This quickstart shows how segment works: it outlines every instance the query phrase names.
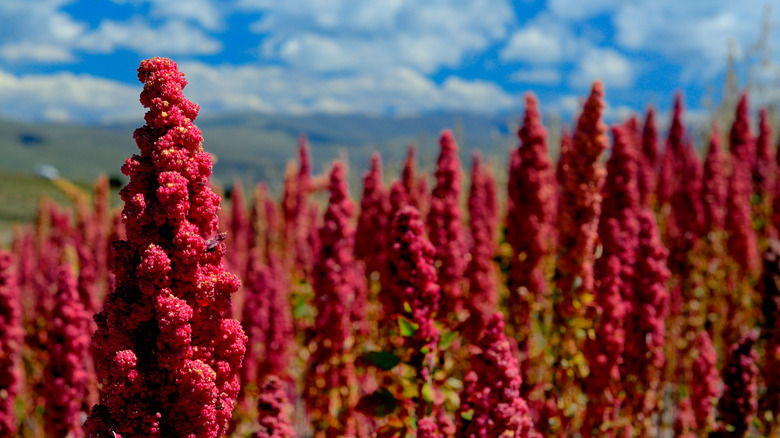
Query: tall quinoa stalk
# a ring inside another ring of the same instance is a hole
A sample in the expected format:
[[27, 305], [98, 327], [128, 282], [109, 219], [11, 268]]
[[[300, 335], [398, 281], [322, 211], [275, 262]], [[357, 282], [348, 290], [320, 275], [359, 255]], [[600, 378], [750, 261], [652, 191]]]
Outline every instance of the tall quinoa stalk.
[[295, 438], [295, 433], [290, 418], [290, 411], [291, 407], [286, 395], [284, 385], [280, 379], [276, 376], [271, 375], [265, 379], [260, 390], [260, 395], [258, 399], [258, 418], [259, 428], [252, 438]]
[[718, 404], [718, 410], [721, 416], [721, 431], [723, 436], [738, 437], [746, 436], [758, 409], [757, 395], [758, 355], [754, 348], [758, 335], [757, 331], [750, 331], [742, 336], [738, 342], [731, 346], [723, 368], [723, 377], [724, 389], [723, 394]]
[[463, 277], [467, 266], [465, 234], [461, 216], [460, 200], [462, 173], [461, 165], [458, 156], [458, 148], [450, 131], [444, 131], [440, 138], [440, 153], [435, 174], [436, 182], [430, 200], [430, 210], [427, 217], [427, 227], [430, 240], [436, 249], [435, 259], [442, 296], [440, 311], [446, 318], [451, 311], [457, 315], [462, 308]]
[[518, 438], [539, 437], [530, 418], [527, 405], [521, 394], [522, 379], [517, 361], [504, 334], [503, 316], [499, 313], [495, 313], [487, 320], [485, 332], [477, 344], [481, 352], [473, 357], [471, 369], [464, 378], [464, 385], [457, 417], [458, 429], [455, 436], [459, 438], [498, 437], [513, 437]]
[[[592, 302], [595, 290], [593, 269], [602, 196], [601, 192], [606, 172], [600, 161], [601, 155], [608, 147], [606, 128], [600, 117], [604, 108], [603, 85], [595, 81], [590, 95], [586, 101], [573, 135], [571, 148], [567, 148], [562, 156], [559, 209], [557, 218], [558, 240], [561, 253], [556, 262], [555, 280], [560, 297], [554, 304], [554, 327], [560, 328], [559, 332], [553, 335], [554, 380], [548, 390], [547, 405], [550, 408], [544, 417], [556, 417], [556, 421], [544, 423], [555, 433], [564, 433], [583, 410], [578, 401], [579, 394], [573, 382], [584, 375], [585, 359], [582, 353], [582, 340], [576, 333], [591, 328], [590, 320], [585, 317], [585, 310]], [[573, 408], [563, 411], [563, 400]]]
[[355, 204], [349, 199], [343, 163], [335, 162], [330, 177], [330, 199], [319, 235], [322, 246], [313, 273], [314, 296], [317, 313], [314, 325], [314, 349], [308, 361], [305, 383], [306, 388], [305, 399], [307, 408], [312, 416], [317, 436], [354, 436], [357, 427], [354, 410], [358, 398], [355, 389], [357, 384], [352, 346], [354, 342], [350, 309], [354, 306], [359, 281], [364, 281], [362, 273], [355, 269], [354, 252], [354, 229], [350, 222], [354, 213]]
[[400, 304], [385, 311], [397, 320], [399, 329], [403, 337], [404, 361], [411, 365], [415, 372], [414, 384], [418, 403], [414, 409], [418, 424], [418, 437], [427, 436], [438, 436], [438, 426], [432, 416], [433, 406], [428, 394], [433, 390], [433, 372], [436, 364], [440, 334], [435, 322], [441, 294], [434, 262], [435, 248], [424, 236], [424, 226], [418, 210], [410, 206], [405, 206], [396, 214], [391, 224], [390, 251], [390, 278], [388, 291], [382, 291]]
[[642, 132], [641, 153], [639, 163], [638, 188], [640, 193], [640, 199], [643, 206], [650, 206], [655, 199], [654, 195], [657, 185], [657, 171], [659, 164], [659, 157], [657, 139], [657, 131], [655, 123], [655, 112], [652, 107], [647, 110], [644, 126]]
[[381, 272], [386, 264], [384, 247], [388, 244], [385, 242], [390, 218], [388, 216], [390, 206], [388, 192], [383, 185], [381, 159], [379, 153], [374, 153], [371, 158], [371, 166], [369, 171], [364, 174], [363, 181], [363, 193], [361, 199], [361, 207], [356, 229], [355, 246], [355, 258], [364, 261], [366, 266], [366, 272], [369, 276], [374, 272]]
[[604, 254], [596, 261], [595, 269], [598, 289], [595, 300], [600, 316], [596, 329], [596, 336], [585, 341], [585, 355], [589, 363], [590, 373], [584, 382], [589, 401], [582, 432], [590, 433], [594, 426], [599, 426], [602, 433], [615, 434], [617, 416], [625, 397], [621, 392], [629, 382], [628, 375], [636, 370], [632, 367], [623, 367], [624, 357], [631, 362], [642, 359], [646, 353], [642, 343], [628, 344], [626, 340], [628, 334], [635, 330], [634, 308], [635, 278], [639, 233], [638, 211], [639, 203], [639, 193], [637, 185], [637, 149], [630, 131], [624, 126], [612, 127], [614, 141], [611, 155], [607, 163], [607, 179], [605, 184], [603, 206], [598, 228]]
[[695, 340], [693, 346], [696, 353], [693, 362], [690, 389], [690, 396], [697, 429], [701, 432], [707, 432], [715, 429], [715, 407], [721, 391], [721, 382], [717, 367], [717, 354], [714, 349], [711, 339], [706, 331], [700, 331]]
[[651, 417], [658, 411], [661, 400], [662, 376], [665, 363], [664, 346], [666, 342], [666, 322], [669, 312], [670, 296], [667, 283], [670, 277], [670, 273], [667, 267], [668, 252], [661, 242], [655, 216], [650, 208], [646, 207], [638, 212], [639, 236], [637, 256], [635, 268], [634, 290], [632, 312], [630, 316], [632, 329], [627, 332], [626, 348], [634, 353], [625, 357], [623, 366], [631, 384], [635, 385], [635, 390], [628, 390], [635, 418], [634, 423], [642, 428], [637, 432], [652, 436], [654, 432]]
[[723, 230], [725, 226], [725, 221], [726, 205], [728, 193], [727, 178], [727, 164], [726, 157], [722, 150], [721, 141], [721, 134], [717, 123], [713, 123], [708, 150], [705, 160], [702, 190], [702, 199], [704, 207], [705, 219], [705, 230], [708, 232]]
[[542, 124], [537, 99], [529, 93], [526, 97], [526, 111], [522, 126], [517, 133], [522, 144], [513, 151], [510, 161], [506, 226], [506, 239], [513, 251], [508, 279], [510, 324], [519, 349], [525, 358], [522, 363], [527, 370], [532, 314], [548, 291], [544, 271], [544, 259], [548, 252], [553, 235], [556, 195], [554, 180], [554, 169], [548, 154], [547, 133]]
[[57, 289], [54, 298], [54, 306], [50, 328], [47, 339], [47, 345], [50, 357], [45, 369], [44, 391], [46, 395], [45, 414], [46, 425], [45, 429], [48, 436], [69, 436], [75, 438], [82, 437], [81, 416], [84, 410], [89, 378], [87, 363], [89, 359], [89, 317], [78, 291], [75, 278], [69, 265], [63, 264], [58, 268]]
[[750, 124], [748, 113], [747, 97], [743, 94], [736, 111], [735, 119], [730, 132], [731, 172], [728, 182], [728, 189], [726, 227], [730, 232], [728, 239], [728, 245], [729, 253], [742, 270], [744, 276], [750, 277], [760, 269], [756, 235], [753, 228], [752, 217], [751, 198], [753, 191], [752, 164], [755, 160], [755, 141], [750, 131]]
[[467, 305], [470, 315], [465, 325], [464, 333], [472, 342], [476, 341], [484, 330], [490, 316], [496, 311], [498, 304], [498, 270], [493, 258], [497, 248], [498, 220], [498, 204], [496, 184], [489, 167], [483, 165], [479, 153], [474, 153], [471, 177], [471, 185], [468, 201], [468, 208], [470, 217], [469, 226], [472, 241], [471, 256], [466, 274], [469, 284], [469, 294]]
[[763, 362], [761, 369], [766, 389], [759, 401], [759, 417], [764, 421], [764, 432], [766, 436], [776, 437], [780, 432], [780, 374], [778, 370], [780, 366], [780, 240], [770, 239], [763, 260], [763, 270], [760, 282], [756, 288], [761, 295], [761, 308], [763, 316], [763, 323], [761, 338], [765, 340]]
[[577, 315], [585, 295], [594, 293], [593, 265], [595, 258], [595, 247], [602, 199], [601, 190], [607, 172], [600, 161], [601, 155], [608, 147], [606, 127], [600, 118], [604, 107], [603, 94], [603, 84], [596, 82], [579, 118], [573, 135], [572, 146], [561, 158], [564, 162], [564, 166], [561, 197], [557, 226], [559, 235], [559, 244], [563, 252], [556, 262], [556, 284], [562, 296], [561, 302], [556, 310], [563, 318], [569, 318]]
[[20, 364], [24, 333], [22, 327], [22, 317], [20, 293], [13, 265], [13, 256], [8, 252], [0, 250], [0, 331], [3, 335], [0, 339], [0, 391], [6, 395], [0, 399], [0, 436], [7, 437], [15, 436], [17, 432], [17, 421], [14, 406], [17, 396], [20, 392], [22, 380]]
[[764, 237], [768, 234], [768, 220], [771, 213], [771, 204], [774, 188], [774, 182], [776, 175], [776, 167], [772, 139], [772, 129], [767, 112], [766, 108], [761, 108], [759, 115], [759, 134], [756, 141], [756, 154], [754, 161], [752, 172], [753, 184], [753, 193], [757, 197], [757, 201], [754, 206], [755, 223], [761, 236]]
[[238, 321], [227, 318], [231, 310], [230, 295], [240, 287], [238, 277], [223, 270], [222, 259], [225, 253], [224, 236], [217, 236], [219, 198], [210, 188], [211, 156], [203, 150], [200, 130], [193, 123], [199, 108], [181, 94], [186, 81], [174, 62], [163, 57], [143, 60], [138, 70], [138, 78], [144, 85], [140, 101], [148, 109], [145, 126], [136, 130], [134, 136], [141, 154], [127, 159], [121, 171], [131, 179], [120, 194], [125, 204], [122, 216], [128, 239], [114, 242], [112, 270], [116, 277], [115, 288], [110, 293], [103, 309], [95, 318], [98, 328], [92, 342], [100, 357], [96, 372], [103, 386], [100, 404], [94, 407], [84, 427], [88, 437], [136, 436], [187, 437], [218, 437], [224, 434], [239, 391], [239, 372], [245, 351], [246, 337]]

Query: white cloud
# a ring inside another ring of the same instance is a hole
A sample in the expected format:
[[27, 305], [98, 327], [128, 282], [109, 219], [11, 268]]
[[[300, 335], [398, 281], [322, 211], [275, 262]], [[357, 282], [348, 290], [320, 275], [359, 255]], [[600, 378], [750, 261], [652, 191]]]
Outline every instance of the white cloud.
[[[610, 87], [623, 88], [632, 86], [641, 67], [629, 60], [628, 56], [612, 48], [600, 47], [589, 34], [575, 34], [572, 30], [572, 26], [547, 12], [540, 14], [525, 26], [515, 31], [505, 47], [501, 50], [500, 55], [505, 61], [521, 61], [528, 65], [524, 69], [514, 74], [509, 78], [515, 81], [542, 84], [557, 84], [561, 82], [561, 71], [570, 70], [566, 81], [569, 85], [579, 89], [587, 89], [593, 80], [600, 79]], [[576, 17], [585, 14], [571, 14]]]
[[[758, 39], [766, 2], [734, 2], [726, 0], [714, 0], [702, 2], [692, 2], [669, 0], [642, 0], [625, 4], [615, 11], [614, 16], [617, 43], [626, 48], [658, 53], [683, 66], [683, 81], [710, 79], [724, 68], [727, 51], [727, 44], [731, 39], [740, 47], [745, 48]], [[780, 47], [780, 35], [773, 31], [770, 35], [770, 46], [776, 50]], [[780, 8], [772, 8], [772, 22], [780, 21]]]
[[631, 60], [614, 50], [598, 48], [590, 48], [584, 52], [578, 61], [576, 70], [569, 75], [568, 81], [574, 87], [585, 89], [589, 88], [594, 80], [601, 80], [607, 87], [614, 88], [627, 88], [634, 84], [636, 70]]
[[511, 107], [515, 104], [516, 99], [510, 96], [496, 84], [488, 81], [476, 80], [467, 81], [456, 77], [450, 77], [445, 81], [441, 90], [443, 94], [443, 107], [450, 109], [464, 109], [477, 111], [490, 112], [500, 109], [506, 109]]
[[73, 60], [73, 55], [67, 48], [60, 46], [51, 44], [27, 42], [20, 43], [11, 43], [0, 46], [0, 58], [10, 62], [30, 61], [35, 62], [63, 62]]
[[532, 25], [521, 29], [512, 35], [508, 43], [501, 51], [500, 55], [503, 60], [516, 61], [516, 60], [527, 61], [533, 63], [553, 63], [563, 61], [565, 54], [563, 45], [569, 41], [569, 36], [554, 33], [535, 25]]
[[359, 73], [330, 77], [278, 66], [212, 66], [199, 62], [179, 63], [190, 84], [184, 92], [205, 111], [257, 111], [291, 113], [295, 114], [315, 112], [360, 113], [380, 114], [390, 112], [398, 114], [406, 114], [439, 109], [457, 109], [481, 111], [505, 110], [515, 106], [518, 99], [507, 93], [494, 83], [450, 77], [439, 85], [420, 73], [407, 68], [397, 68], [378, 73]]
[[[546, 8], [513, 34], [499, 54], [504, 61], [522, 61], [535, 70], [547, 66], [572, 66], [577, 70], [568, 77], [574, 85], [582, 87], [594, 77], [613, 78], [617, 81], [606, 85], [623, 88], [633, 84], [634, 79], [640, 72], [653, 67], [647, 63], [627, 65], [623, 60], [628, 58], [639, 59], [636, 53], [650, 53], [659, 55], [668, 62], [681, 66], [680, 76], [673, 79], [683, 84], [703, 80], [710, 80], [723, 71], [729, 42], [733, 42], [741, 49], [749, 47], [759, 38], [762, 19], [768, 2], [736, 2], [729, 0], [713, 0], [701, 2], [672, 0], [595, 0], [591, 1], [569, 0], [549, 0]], [[587, 21], [599, 15], [605, 15], [612, 23], [614, 31], [613, 35]], [[773, 30], [768, 37], [773, 59], [780, 59], [780, 33]], [[771, 8], [771, 23], [780, 22], [780, 8]], [[597, 60], [606, 63], [599, 66]]]
[[557, 108], [563, 115], [570, 116], [577, 115], [581, 109], [586, 96], [574, 95], [566, 95], [562, 97], [556, 102], [552, 104], [553, 108]]
[[145, 3], [150, 3], [150, 15], [155, 18], [162, 19], [170, 19], [191, 21], [197, 23], [204, 28], [210, 30], [219, 30], [223, 28], [225, 15], [231, 8], [229, 3], [223, 1], [215, 3], [211, 0], [112, 0], [112, 2], [119, 4], [130, 4], [137, 7]]
[[141, 85], [134, 87], [125, 84], [88, 75], [75, 75], [71, 73], [60, 73], [48, 75], [31, 75], [17, 76], [0, 69], [0, 112], [3, 116], [28, 120], [50, 120], [54, 121], [75, 120], [85, 122], [106, 122], [135, 117], [142, 117], [143, 109], [138, 101]]
[[624, 0], [589, 0], [585, 1], [581, 0], [550, 0], [548, 3], [548, 8], [555, 16], [566, 19], [575, 20], [581, 20], [586, 19], [598, 14], [608, 12], [614, 9], [617, 5], [628, 3]]
[[70, 15], [63, 13], [58, 9], [66, 2], [62, 0], [43, 0], [37, 1], [15, 0], [2, 0], [0, 6], [0, 57], [9, 62], [30, 61], [45, 61], [58, 62], [72, 59], [70, 48], [76, 38], [84, 32], [86, 25], [73, 19]]
[[627, 106], [620, 106], [614, 107], [607, 105], [605, 109], [604, 115], [604, 119], [608, 122], [621, 122], [625, 121], [629, 119], [633, 116], [637, 116], [641, 121], [643, 116], [637, 113], [635, 109]]
[[224, 12], [208, 0], [185, 1], [181, 0], [153, 0], [150, 17], [162, 19], [161, 24], [154, 24], [146, 17], [134, 16], [125, 21], [103, 20], [97, 28], [91, 29], [86, 23], [79, 21], [60, 9], [68, 0], [2, 0], [0, 7], [0, 59], [10, 64], [25, 62], [65, 62], [75, 60], [78, 52], [111, 53], [117, 49], [128, 49], [144, 55], [159, 54], [179, 55], [188, 54], [213, 54], [222, 50], [222, 43], [202, 29], [215, 30], [222, 26]]
[[224, 2], [216, 4], [209, 0], [152, 0], [153, 6], [151, 12], [153, 16], [167, 19], [182, 20], [189, 20], [197, 23], [206, 29], [211, 30], [221, 30], [224, 26], [224, 12], [226, 8]]
[[162, 26], [155, 28], [150, 26], [148, 22], [140, 17], [135, 17], [125, 22], [118, 22], [110, 20], [103, 20], [97, 29], [79, 40], [78, 46], [84, 50], [100, 53], [109, 53], [119, 48], [128, 48], [145, 55], [172, 54], [212, 54], [218, 52], [222, 49], [222, 43], [218, 40], [209, 36], [199, 29], [185, 22], [176, 20], [165, 22]]
[[305, 0], [296, 2], [245, 1], [238, 4], [240, 8], [262, 11], [263, 17], [252, 25], [252, 30], [265, 36], [261, 51], [264, 56], [272, 60], [278, 60], [296, 68], [327, 72], [332, 71], [352, 72], [377, 71], [395, 67], [404, 67], [427, 73], [435, 72], [442, 67], [457, 67], [466, 56], [483, 50], [505, 37], [508, 27], [514, 20], [513, 8], [504, 0], [479, 0], [468, 2], [448, 0], [436, 0], [421, 2], [414, 0], [365, 0], [358, 2], [346, 0]]
[[514, 82], [544, 85], [555, 85], [560, 83], [562, 79], [560, 70], [554, 68], [541, 68], [537, 69], [526, 69], [518, 71], [510, 75], [509, 79]]

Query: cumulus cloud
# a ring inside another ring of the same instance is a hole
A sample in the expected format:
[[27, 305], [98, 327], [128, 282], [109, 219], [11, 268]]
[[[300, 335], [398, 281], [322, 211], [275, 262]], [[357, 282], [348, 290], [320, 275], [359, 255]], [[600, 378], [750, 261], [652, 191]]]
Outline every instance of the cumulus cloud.
[[135, 17], [125, 22], [118, 22], [110, 20], [105, 20], [101, 22], [97, 29], [80, 39], [78, 46], [87, 51], [101, 53], [110, 53], [119, 48], [127, 48], [145, 55], [153, 55], [170, 54], [174, 55], [189, 54], [211, 54], [221, 51], [222, 43], [218, 40], [209, 36], [199, 29], [183, 21], [175, 20], [165, 22], [161, 27], [153, 27], [141, 17]]
[[560, 62], [565, 59], [566, 54], [564, 46], [570, 44], [571, 37], [566, 33], [555, 33], [536, 25], [532, 25], [519, 30], [512, 35], [508, 43], [500, 52], [502, 59], [512, 61], [527, 61], [533, 63], [551, 63]]
[[210, 0], [111, 0], [115, 3], [120, 4], [130, 4], [135, 6], [139, 6], [145, 3], [150, 4], [150, 15], [157, 19], [169, 19], [184, 20], [193, 22], [208, 30], [221, 30], [224, 26], [224, 19], [226, 14], [230, 9], [230, 5], [224, 1], [218, 4]]
[[[679, 65], [681, 73], [676, 79], [683, 84], [704, 80], [710, 80], [723, 71], [729, 43], [733, 42], [737, 48], [746, 49], [759, 38], [762, 19], [767, 10], [765, 2], [735, 2], [728, 0], [715, 0], [703, 2], [690, 2], [675, 0], [597, 0], [584, 2], [577, 0], [550, 0], [543, 11], [512, 33], [500, 53], [502, 60], [509, 62], [522, 62], [534, 71], [551, 66], [573, 68], [573, 72], [566, 75], [567, 83], [575, 87], [583, 87], [595, 77], [599, 77], [613, 87], [624, 88], [631, 86], [639, 74], [652, 66], [637, 61], [639, 54], [660, 55], [663, 62]], [[774, 58], [780, 57], [780, 33], [771, 32], [768, 43], [773, 52], [769, 55]], [[773, 22], [780, 22], [780, 8], [772, 8], [769, 19]], [[612, 27], [607, 30], [600, 24], [594, 24], [593, 19], [610, 21]], [[523, 74], [518, 74], [514, 79], [524, 81]], [[533, 76], [528, 76], [528, 83], [536, 83]]]
[[0, 28], [4, 30], [0, 35], [0, 60], [5, 61], [7, 65], [36, 62], [52, 63], [74, 61], [80, 52], [99, 53], [111, 53], [118, 49], [128, 49], [144, 55], [158, 54], [185, 55], [213, 54], [222, 50], [222, 43], [203, 29], [216, 30], [221, 28], [224, 14], [209, 0], [184, 1], [180, 0], [152, 0], [150, 17], [136, 15], [125, 21], [103, 20], [96, 29], [62, 11], [67, 0], [5, 0], [0, 3]]
[[633, 85], [635, 78], [635, 67], [631, 60], [614, 50], [598, 48], [593, 47], [586, 50], [577, 62], [577, 69], [569, 75], [569, 82], [573, 87], [582, 88], [588, 88], [594, 80], [601, 80], [606, 86], [614, 88], [625, 88]]
[[83, 122], [107, 122], [134, 117], [142, 117], [143, 109], [138, 102], [141, 85], [135, 87], [89, 75], [76, 75], [68, 72], [45, 75], [23, 75], [19, 76], [0, 70], [0, 114], [7, 117], [29, 120], [41, 120], [60, 121], [73, 120]]
[[30, 2], [25, 0], [3, 0], [0, 4], [0, 58], [8, 62], [29, 61], [57, 62], [70, 60], [72, 56], [70, 48], [73, 43], [86, 29], [86, 25], [73, 19], [70, 15], [63, 13], [58, 9], [66, 2], [62, 0], [43, 0]]
[[268, 59], [281, 61], [295, 68], [326, 72], [332, 71], [345, 72], [377, 71], [392, 67], [404, 67], [430, 74], [442, 67], [456, 67], [469, 54], [478, 53], [504, 38], [509, 26], [514, 20], [513, 10], [506, 0], [479, 0], [468, 2], [437, 0], [422, 2], [414, 0], [365, 0], [358, 2], [346, 0], [305, 0], [298, 2], [274, 2], [247, 0], [239, 3], [240, 8], [262, 12], [262, 17], [252, 25], [252, 30], [265, 36], [261, 52]]
[[[557, 84], [561, 82], [562, 71], [571, 71], [566, 76], [566, 82], [569, 86], [579, 89], [587, 88], [593, 80], [600, 79], [613, 88], [626, 88], [633, 85], [639, 69], [627, 56], [614, 49], [601, 47], [595, 43], [589, 34], [578, 35], [572, 31], [572, 27], [546, 11], [536, 17], [524, 26], [514, 32], [500, 52], [501, 58], [508, 62], [517, 61], [525, 63], [526, 67], [512, 75], [510, 79], [514, 81], [535, 84]], [[588, 16], [583, 12], [571, 16]]]
[[[765, 4], [760, 2], [737, 3], [726, 0], [715, 0], [704, 2], [684, 2], [669, 0], [643, 0], [624, 4], [614, 12], [617, 44], [627, 48], [658, 53], [684, 66], [684, 78], [690, 80], [697, 78], [710, 78], [722, 70], [726, 57], [728, 40], [733, 40], [740, 47], [746, 47], [758, 38], [762, 17], [765, 11]], [[780, 38], [775, 31], [770, 42], [773, 47], [780, 47]], [[780, 10], [773, 8], [771, 19], [776, 23], [780, 18]]]
[[291, 113], [296, 114], [316, 112], [360, 113], [381, 114], [386, 113], [407, 114], [440, 109], [457, 109], [489, 112], [510, 109], [518, 100], [493, 83], [452, 77], [439, 84], [412, 69], [400, 67], [379, 73], [359, 73], [330, 77], [278, 66], [212, 66], [199, 62], [180, 63], [180, 67], [185, 71], [190, 84], [187, 89], [188, 96], [200, 104], [204, 111], [257, 111]]
[[[449, 77], [439, 84], [420, 73], [408, 68], [394, 68], [381, 73], [360, 73], [328, 77], [278, 66], [234, 65], [213, 66], [200, 62], [183, 62], [178, 64], [190, 83], [185, 90], [186, 96], [200, 105], [203, 112], [243, 111], [300, 114], [322, 112], [332, 113], [411, 114], [440, 109], [491, 112], [517, 107], [518, 97], [509, 94], [492, 82]], [[90, 122], [107, 122], [141, 118], [144, 110], [138, 102], [141, 84], [130, 85], [87, 75], [60, 73], [44, 75], [16, 75], [0, 70], [0, 116], [32, 120]]]
[[562, 79], [561, 73], [558, 69], [552, 68], [535, 68], [533, 69], [525, 69], [517, 71], [510, 75], [509, 79], [514, 82], [518, 82], [525, 83], [543, 85], [555, 85], [560, 83]]
[[0, 46], [0, 58], [10, 62], [30, 61], [35, 62], [63, 62], [73, 60], [73, 55], [67, 48], [53, 44], [26, 42], [10, 43]]
[[556, 16], [562, 18], [570, 20], [583, 20], [599, 14], [609, 12], [626, 1], [622, 0], [590, 0], [586, 1], [578, 0], [549, 0], [548, 5], [549, 11]]

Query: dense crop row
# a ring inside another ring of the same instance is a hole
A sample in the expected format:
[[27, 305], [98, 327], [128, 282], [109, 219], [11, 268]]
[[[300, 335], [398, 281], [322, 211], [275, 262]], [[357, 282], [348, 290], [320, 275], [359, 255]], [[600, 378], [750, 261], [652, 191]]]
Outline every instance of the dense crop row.
[[35, 225], [16, 229], [11, 248], [0, 252], [0, 436], [181, 437], [256, 436], [384, 437], [679, 436], [776, 436], [780, 431], [780, 245], [780, 191], [767, 113], [761, 110], [758, 137], [753, 136], [746, 97], [740, 101], [724, 152], [719, 128], [714, 126], [703, 164], [682, 121], [682, 99], [677, 96], [665, 146], [660, 149], [652, 109], [643, 123], [634, 118], [609, 129], [602, 121], [603, 87], [595, 83], [571, 134], [564, 132], [558, 165], [549, 158], [546, 133], [535, 97], [528, 95], [518, 145], [509, 155], [507, 197], [500, 201], [492, 169], [474, 155], [468, 194], [461, 193], [464, 175], [453, 134], [443, 131], [432, 189], [417, 169], [411, 148], [401, 176], [386, 187], [379, 155], [373, 155], [359, 204], [350, 199], [344, 164], [335, 162], [327, 176], [312, 176], [305, 137], [301, 139], [299, 161], [289, 167], [279, 203], [260, 184], [247, 204], [240, 184], [233, 187], [231, 208], [218, 214], [220, 199], [209, 184], [212, 162], [194, 122], [199, 108], [182, 95], [186, 80], [171, 60], [156, 58], [144, 61], [139, 69], [146, 125], [134, 133], [139, 150], [121, 168], [131, 181], [121, 192], [123, 211], [109, 212], [107, 180], [98, 180], [93, 200], [64, 184], [75, 204], [76, 217], [43, 200]]

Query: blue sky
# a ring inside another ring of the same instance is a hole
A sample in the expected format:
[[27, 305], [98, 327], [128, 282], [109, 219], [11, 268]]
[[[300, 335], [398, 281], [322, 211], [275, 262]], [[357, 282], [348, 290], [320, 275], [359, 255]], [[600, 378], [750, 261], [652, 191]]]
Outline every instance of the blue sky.
[[[412, 114], [429, 111], [464, 110], [492, 113], [522, 110], [522, 94], [533, 90], [545, 109], [570, 117], [596, 77], [605, 83], [610, 114], [617, 117], [653, 104], [663, 111], [669, 107], [675, 90], [683, 90], [692, 113], [700, 110], [703, 97], [720, 94], [728, 42], [742, 50], [758, 39], [766, 1], [605, 0], [473, 0], [231, 0], [88, 0], [1, 0], [0, 11], [0, 118], [98, 123], [141, 118], [136, 71], [139, 61], [150, 56], [167, 56], [177, 61], [190, 83], [184, 93], [203, 108], [201, 113], [235, 112]], [[769, 43], [776, 56], [780, 47], [780, 29], [770, 34]], [[772, 21], [780, 24], [780, 6], [771, 10]]]

